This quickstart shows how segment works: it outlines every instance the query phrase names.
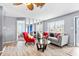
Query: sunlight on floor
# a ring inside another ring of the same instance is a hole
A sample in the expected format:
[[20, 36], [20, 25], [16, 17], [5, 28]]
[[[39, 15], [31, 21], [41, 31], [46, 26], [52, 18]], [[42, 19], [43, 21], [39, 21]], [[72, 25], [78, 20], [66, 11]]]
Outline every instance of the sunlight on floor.
[[74, 47], [73, 51], [72, 51], [74, 56], [79, 56], [79, 47]]

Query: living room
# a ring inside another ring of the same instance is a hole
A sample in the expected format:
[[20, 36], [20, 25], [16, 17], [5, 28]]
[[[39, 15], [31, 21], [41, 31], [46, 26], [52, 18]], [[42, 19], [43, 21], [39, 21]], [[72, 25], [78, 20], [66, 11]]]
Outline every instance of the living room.
[[[0, 25], [1, 23], [0, 28], [1, 28], [0, 31], [1, 32], [0, 35], [0, 46], [1, 56], [21, 56], [19, 55], [26, 56], [44, 56], [42, 55], [47, 56], [71, 56], [76, 55], [76, 54], [75, 50], [78, 49], [79, 40], [78, 39], [78, 31], [76, 34], [76, 32], [78, 29], [79, 8], [78, 9], [79, 3], [72, 3], [74, 4], [68, 3], [43, 3], [43, 5], [41, 5], [41, 3], [34, 4], [35, 3], [26, 4], [27, 6], [29, 5], [34, 7], [32, 11], [32, 9], [29, 9], [29, 7], [25, 7], [25, 4], [19, 3], [20, 4], [16, 3], [15, 4], [11, 3], [0, 3]], [[43, 39], [46, 40], [43, 44]], [[28, 36], [28, 38], [26, 38], [26, 33]], [[40, 44], [40, 47], [43, 47], [41, 48], [39, 48], [39, 47]], [[12, 53], [10, 52], [15, 51]], [[38, 4], [40, 5], [38, 6], [37, 6]], [[75, 46], [76, 48], [76, 49], [74, 48]], [[40, 41], [39, 43], [37, 42]], [[39, 51], [42, 50], [44, 51]], [[72, 51], [73, 49], [73, 53]], [[56, 52], [58, 53], [55, 53]], [[78, 54], [79, 56], [79, 53]]]

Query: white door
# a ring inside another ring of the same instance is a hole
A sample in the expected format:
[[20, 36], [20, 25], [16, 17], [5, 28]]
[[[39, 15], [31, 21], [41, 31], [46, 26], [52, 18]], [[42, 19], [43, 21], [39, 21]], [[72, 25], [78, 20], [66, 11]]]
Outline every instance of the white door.
[[75, 33], [76, 40], [75, 38], [76, 42], [76, 46], [79, 46], [79, 17], [75, 18], [76, 23], [75, 21], [75, 28], [76, 30], [75, 29], [76, 35]]

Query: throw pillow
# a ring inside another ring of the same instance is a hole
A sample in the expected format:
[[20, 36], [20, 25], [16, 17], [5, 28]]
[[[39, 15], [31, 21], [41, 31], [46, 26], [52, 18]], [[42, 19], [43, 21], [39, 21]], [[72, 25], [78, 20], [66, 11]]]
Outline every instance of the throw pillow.
[[29, 33], [28, 36], [29, 38], [33, 38], [33, 35], [32, 37]]

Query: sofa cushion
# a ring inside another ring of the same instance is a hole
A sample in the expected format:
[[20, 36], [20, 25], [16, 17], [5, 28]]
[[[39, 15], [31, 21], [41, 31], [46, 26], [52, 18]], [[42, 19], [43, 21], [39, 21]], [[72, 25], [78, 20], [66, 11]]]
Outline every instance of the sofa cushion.
[[58, 42], [58, 39], [55, 37], [49, 37], [48, 39], [52, 41], [54, 41]]
[[29, 33], [28, 36], [29, 38], [33, 38], [33, 35], [32, 37]]

